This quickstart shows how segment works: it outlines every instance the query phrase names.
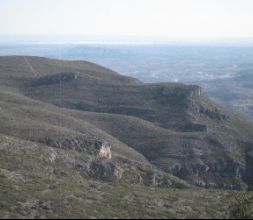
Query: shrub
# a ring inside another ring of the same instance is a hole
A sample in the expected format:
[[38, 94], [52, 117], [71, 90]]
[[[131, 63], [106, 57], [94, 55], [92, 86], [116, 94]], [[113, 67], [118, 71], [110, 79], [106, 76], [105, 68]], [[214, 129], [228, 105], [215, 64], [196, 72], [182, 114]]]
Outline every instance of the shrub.
[[253, 195], [242, 194], [244, 195], [236, 196], [235, 195], [235, 200], [232, 205], [230, 209], [230, 218], [233, 219], [253, 219]]

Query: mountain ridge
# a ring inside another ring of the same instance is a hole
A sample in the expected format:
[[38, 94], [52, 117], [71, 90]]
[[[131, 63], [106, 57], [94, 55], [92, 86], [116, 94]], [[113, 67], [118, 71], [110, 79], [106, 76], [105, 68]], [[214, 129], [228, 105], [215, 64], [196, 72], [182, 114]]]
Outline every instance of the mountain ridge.
[[[154, 217], [169, 216], [179, 217], [188, 216], [219, 217], [227, 216], [228, 204], [234, 194], [225, 190], [251, 190], [253, 185], [252, 177], [253, 127], [251, 121], [216, 104], [203, 96], [201, 88], [197, 86], [172, 83], [146, 84], [135, 79], [123, 76], [102, 67], [86, 62], [61, 61], [35, 57], [15, 57], [0, 57], [0, 183], [2, 187], [0, 195], [7, 196], [8, 200], [0, 201], [0, 215], [7, 218], [40, 217], [52, 217], [59, 218], [63, 215], [73, 217], [112, 217], [141, 216], [146, 215]], [[120, 202], [123, 195], [131, 214], [123, 211], [126, 205]], [[213, 205], [206, 207], [202, 203], [198, 201], [208, 201]], [[104, 203], [108, 204], [108, 209], [102, 209]], [[150, 196], [157, 199], [153, 202]], [[190, 210], [187, 215], [184, 210]], [[176, 197], [179, 201], [174, 203]]]
[[[136, 153], [144, 156], [152, 164], [165, 172], [175, 175], [191, 184], [205, 187], [241, 189], [247, 187], [245, 180], [248, 175], [245, 152], [251, 149], [251, 135], [253, 130], [252, 125], [247, 124], [240, 118], [202, 96], [202, 89], [198, 86], [186, 85], [174, 83], [144, 84], [135, 79], [119, 75], [112, 71], [88, 62], [74, 61], [64, 61], [33, 57], [18, 57], [0, 57], [1, 72], [12, 72], [8, 75], [0, 74], [7, 80], [15, 83], [15, 71], [19, 67], [18, 77], [22, 75], [23, 80], [13, 87], [26, 97], [60, 107], [53, 116], [46, 115], [40, 119], [37, 118], [41, 113], [34, 112], [32, 117], [44, 121], [50, 119], [50, 125], [57, 126], [56, 131], [64, 124], [66, 132], [75, 139], [84, 133], [88, 134], [87, 129], [81, 129], [91, 125], [96, 123], [94, 133], [104, 132], [123, 143], [121, 151], [127, 148], [124, 144], [130, 146]], [[59, 135], [52, 130], [50, 135], [45, 131], [43, 140], [39, 140], [43, 136], [41, 131], [38, 138], [33, 137], [35, 141], [51, 143], [55, 147], [64, 145]], [[77, 124], [81, 133], [76, 131], [72, 134], [67, 131], [71, 128], [75, 130]], [[32, 72], [32, 70], [24, 59], [26, 59], [37, 73], [36, 77]], [[3, 67], [7, 59], [10, 70], [6, 71]], [[75, 114], [66, 109], [74, 109]], [[69, 116], [63, 115], [59, 117], [64, 111]], [[68, 124], [71, 116], [74, 121]], [[82, 124], [78, 125], [81, 118]], [[75, 126], [70, 125], [74, 122]]]

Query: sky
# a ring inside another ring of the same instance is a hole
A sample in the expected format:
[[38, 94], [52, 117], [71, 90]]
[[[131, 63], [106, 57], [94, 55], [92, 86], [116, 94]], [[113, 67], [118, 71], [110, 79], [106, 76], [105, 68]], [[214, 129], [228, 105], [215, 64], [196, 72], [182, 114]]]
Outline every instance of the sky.
[[0, 36], [18, 35], [22, 35], [87, 36], [151, 36], [155, 38], [180, 39], [180, 38], [189, 39], [232, 38], [249, 38], [253, 37], [253, 0], [0, 0]]

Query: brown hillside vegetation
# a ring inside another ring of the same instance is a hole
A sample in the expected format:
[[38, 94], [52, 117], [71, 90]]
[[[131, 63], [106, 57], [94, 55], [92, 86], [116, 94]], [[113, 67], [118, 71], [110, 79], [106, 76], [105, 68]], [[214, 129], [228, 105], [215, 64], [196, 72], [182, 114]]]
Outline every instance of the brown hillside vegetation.
[[[133, 78], [125, 77], [110, 70], [88, 62], [80, 61], [64, 61], [35, 57], [0, 57], [0, 130], [1, 138], [0, 182], [3, 190], [0, 189], [0, 195], [7, 195], [8, 200], [4, 201], [0, 200], [0, 217], [91, 217], [152, 217], [156, 218], [163, 217], [226, 217], [231, 194], [225, 190], [240, 190], [251, 189], [253, 185], [252, 173], [253, 145], [253, 127], [250, 121], [217, 105], [201, 94], [201, 88], [197, 86], [167, 83], [155, 84], [145, 84]], [[59, 186], [62, 186], [63, 207], [56, 207], [59, 202]], [[101, 210], [105, 202], [109, 205], [107, 210]], [[224, 191], [210, 191], [213, 189], [224, 189]], [[119, 201], [126, 199], [124, 205]], [[125, 203], [128, 209], [123, 211]], [[210, 189], [200, 189], [195, 187], [201, 187]], [[152, 211], [146, 207], [154, 207]], [[210, 206], [204, 205], [209, 201]]]

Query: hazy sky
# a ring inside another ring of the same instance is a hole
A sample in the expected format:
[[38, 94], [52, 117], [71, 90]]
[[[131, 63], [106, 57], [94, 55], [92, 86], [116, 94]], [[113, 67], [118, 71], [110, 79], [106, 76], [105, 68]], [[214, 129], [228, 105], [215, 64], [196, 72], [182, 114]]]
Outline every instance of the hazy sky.
[[122, 35], [161, 36], [171, 38], [216, 38], [239, 37], [253, 37], [253, 0], [0, 0], [0, 35]]

